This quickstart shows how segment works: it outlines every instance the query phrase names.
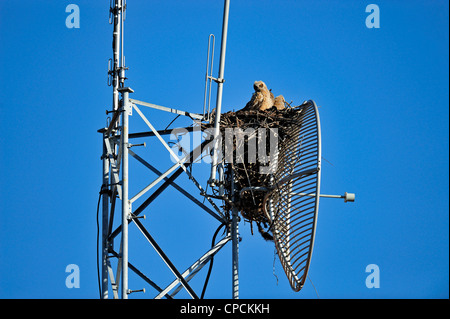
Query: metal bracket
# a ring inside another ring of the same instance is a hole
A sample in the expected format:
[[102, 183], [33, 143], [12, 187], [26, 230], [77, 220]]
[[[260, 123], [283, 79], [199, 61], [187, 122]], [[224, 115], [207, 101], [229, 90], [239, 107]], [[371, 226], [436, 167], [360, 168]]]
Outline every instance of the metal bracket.
[[137, 290], [132, 290], [128, 289], [127, 292], [127, 294], [135, 293], [137, 292], [141, 292], [145, 293], [145, 288]]
[[224, 83], [225, 81], [225, 79], [223, 78], [217, 78], [210, 76], [207, 77], [217, 83]]
[[130, 219], [141, 219], [139, 218], [143, 219], [146, 219], [146, 215], [138, 216], [131, 213], [130, 215]]
[[142, 146], [146, 147], [146, 143], [144, 142], [145, 143], [135, 144], [128, 143], [128, 147], [129, 149], [136, 146]]
[[[344, 200], [344, 202], [354, 202], [355, 200], [355, 194], [353, 193], [348, 193], [346, 191], [344, 195], [332, 195], [320, 194], [319, 197], [330, 198], [343, 198]], [[316, 196], [315, 194], [303, 193], [293, 193], [294, 195], [307, 196], [312, 196], [310, 197]]]
[[111, 113], [120, 113], [124, 111], [122, 110], [113, 110], [109, 111], [107, 110], [105, 111], [106, 115], [107, 115]]

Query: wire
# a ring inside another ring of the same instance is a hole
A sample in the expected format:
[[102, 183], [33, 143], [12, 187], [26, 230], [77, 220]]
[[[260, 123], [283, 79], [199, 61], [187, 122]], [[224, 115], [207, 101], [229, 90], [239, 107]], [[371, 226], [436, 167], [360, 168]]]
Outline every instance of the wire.
[[311, 283], [316, 293], [318, 299], [320, 299], [319, 295], [311, 279], [309, 275], [307, 275], [307, 276]]
[[[204, 295], [208, 284], [212, 269], [214, 257], [214, 255], [212, 255], [210, 259], [210, 263], [208, 271], [203, 288], [200, 299], [204, 299]], [[221, 224], [217, 229], [214, 234], [212, 240], [211, 248], [213, 248], [215, 244], [215, 240], [218, 233], [223, 226], [225, 226], [225, 224]]]
[[279, 280], [277, 274], [276, 276], [275, 269], [276, 256], [277, 250], [275, 246], [274, 251], [273, 266], [273, 277], [274, 275], [276, 279], [276, 283], [278, 287], [278, 284]]
[[168, 126], [164, 129], [167, 130], [172, 123], [181, 115], [179, 114], [167, 125]]

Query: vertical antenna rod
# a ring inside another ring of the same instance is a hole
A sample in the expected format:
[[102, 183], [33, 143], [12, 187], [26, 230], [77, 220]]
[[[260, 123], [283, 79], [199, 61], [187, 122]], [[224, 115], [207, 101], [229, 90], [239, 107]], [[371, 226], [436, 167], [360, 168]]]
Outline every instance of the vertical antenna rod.
[[120, 56], [121, 54], [120, 63], [120, 72], [119, 79], [120, 83], [119, 85], [120, 87], [124, 87], [124, 82], [126, 78], [125, 75], [125, 70], [127, 69], [125, 66], [124, 44], [124, 25], [126, 10], [126, 0], [120, 0], [122, 1], [121, 6], [121, 20], [120, 18], [121, 24], [121, 40]]
[[118, 91], [119, 85], [119, 77], [120, 63], [119, 56], [120, 52], [121, 32], [121, 24], [122, 4], [122, 0], [115, 0], [114, 7], [112, 8], [114, 29], [113, 30], [113, 76], [112, 80], [113, 88], [113, 110], [117, 111], [119, 107], [119, 95]]
[[120, 13], [118, 22], [121, 26], [120, 43], [120, 64], [117, 76], [120, 82], [118, 91], [122, 94], [122, 125], [121, 136], [122, 162], [122, 243], [122, 274], [121, 278], [122, 282], [122, 299], [128, 299], [128, 295], [130, 291], [128, 288], [128, 223], [130, 218], [131, 206], [128, 195], [128, 188], [129, 184], [128, 175], [128, 151], [129, 145], [128, 141], [129, 127], [129, 118], [131, 107], [129, 100], [129, 93], [135, 92], [130, 88], [124, 87], [125, 75], [124, 41], [124, 30], [125, 6], [126, 0], [115, 0], [119, 2], [120, 8]]
[[225, 0], [224, 5], [223, 24], [222, 29], [221, 50], [220, 54], [219, 73], [217, 81], [218, 85], [215, 115], [215, 119], [213, 135], [214, 141], [213, 155], [212, 159], [211, 170], [210, 182], [211, 186], [215, 186], [216, 178], [216, 170], [218, 159], [217, 160], [218, 148], [218, 137], [220, 130], [220, 120], [221, 114], [222, 98], [224, 78], [225, 59], [228, 24], [229, 8], [230, 0]]
[[130, 204], [128, 196], [128, 186], [129, 182], [128, 177], [128, 154], [129, 114], [131, 107], [129, 100], [129, 94], [134, 92], [131, 88], [126, 87], [118, 89], [122, 95], [123, 99], [121, 140], [122, 140], [121, 146], [122, 150], [122, 277], [121, 275], [122, 283], [122, 299], [128, 299], [128, 223], [130, 216]]
[[[224, 0], [224, 7], [222, 31], [221, 47], [218, 78], [215, 80], [218, 84], [216, 104], [215, 117], [213, 136], [213, 150], [211, 168], [211, 173], [209, 183], [213, 187], [217, 184], [216, 173], [218, 166], [218, 153], [220, 145], [218, 137], [220, 133], [220, 122], [222, 102], [224, 75], [226, 48], [230, 0]], [[232, 218], [230, 227], [230, 231], [232, 239], [232, 299], [239, 299], [239, 271], [238, 267], [239, 253], [238, 212], [235, 206], [232, 209]], [[235, 201], [234, 174], [232, 174], [232, 201]], [[219, 171], [219, 175], [222, 175], [222, 166]], [[220, 189], [220, 193], [222, 193], [224, 189]]]
[[122, 120], [123, 118], [121, 136], [122, 144], [121, 142], [122, 154], [122, 277], [121, 275], [122, 283], [122, 299], [128, 299], [128, 220], [129, 212], [128, 189], [128, 130], [129, 122], [128, 109], [129, 105], [128, 96], [128, 91], [121, 89], [123, 99]]

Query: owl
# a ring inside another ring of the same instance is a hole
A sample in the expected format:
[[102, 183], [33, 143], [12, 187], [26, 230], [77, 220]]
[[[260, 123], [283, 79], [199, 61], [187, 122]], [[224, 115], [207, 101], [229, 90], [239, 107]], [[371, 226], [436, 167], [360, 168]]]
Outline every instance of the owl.
[[274, 100], [274, 106], [275, 106], [277, 110], [281, 110], [285, 109], [285, 100], [283, 96], [281, 95], [277, 96]]
[[269, 109], [273, 106], [275, 101], [274, 96], [263, 81], [255, 81], [253, 86], [255, 91], [252, 96], [250, 101], [245, 106], [244, 110], [261, 110], [261, 111]]

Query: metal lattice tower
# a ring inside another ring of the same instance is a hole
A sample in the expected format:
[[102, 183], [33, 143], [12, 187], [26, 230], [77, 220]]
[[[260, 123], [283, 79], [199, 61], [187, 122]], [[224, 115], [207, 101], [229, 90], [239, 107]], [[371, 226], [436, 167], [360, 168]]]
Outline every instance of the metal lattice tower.
[[[227, 219], [211, 198], [207, 196], [204, 189], [191, 173], [189, 168], [199, 155], [199, 151], [204, 143], [182, 158], [177, 156], [161, 136], [171, 133], [166, 130], [158, 131], [138, 107], [145, 107], [171, 113], [175, 116], [185, 116], [198, 121], [204, 121], [210, 113], [197, 114], [157, 105], [129, 98], [134, 91], [125, 85], [125, 73], [126, 69], [124, 55], [124, 21], [126, 6], [126, 0], [115, 0], [110, 9], [110, 22], [113, 26], [113, 57], [109, 63], [109, 83], [113, 89], [112, 110], [106, 114], [113, 114], [106, 127], [98, 131], [103, 134], [103, 181], [101, 190], [102, 204], [101, 286], [101, 298], [109, 298], [109, 285], [111, 285], [114, 298], [127, 299], [130, 293], [136, 292], [128, 288], [128, 269], [135, 273], [159, 292], [156, 298], [172, 298], [168, 293], [175, 288], [173, 295], [180, 290], [175, 287], [179, 284], [186, 289], [192, 298], [199, 298], [187, 282], [230, 240], [233, 244], [233, 298], [238, 298], [237, 242], [237, 212]], [[162, 193], [170, 185], [191, 200], [227, 228], [227, 235], [197, 260], [185, 271], [181, 273], [174, 265], [139, 219], [143, 210]], [[128, 227], [129, 223], [134, 223], [175, 276], [174, 282], [164, 289], [160, 287], [128, 261]], [[134, 138], [155, 136], [159, 141], [177, 161], [166, 172], [161, 172], [143, 158], [130, 149], [134, 145], [129, 142]], [[129, 160], [130, 155], [146, 167], [160, 176], [134, 196], [129, 195]], [[214, 79], [218, 86], [217, 93], [217, 109], [220, 113], [222, 97], [224, 66], [226, 45], [229, 1], [226, 0], [223, 19], [222, 43], [219, 72], [219, 77]], [[211, 208], [176, 184], [175, 180], [183, 173], [187, 174], [196, 187], [203, 193]], [[133, 110], [144, 122], [151, 131], [130, 133], [129, 117], [133, 115]], [[116, 209], [121, 211], [120, 226], [113, 230], [113, 225]], [[150, 193], [152, 194], [134, 210], [133, 204], [137, 199]], [[114, 240], [120, 236], [120, 251], [115, 250]], [[111, 262], [111, 258], [117, 258], [117, 268], [115, 274]]]
[[[231, 192], [224, 192], [225, 164], [218, 160], [220, 127], [229, 10], [230, 0], [224, 0], [222, 32], [218, 77], [213, 77], [214, 35], [209, 36], [205, 86], [205, 95], [203, 113], [194, 113], [130, 98], [134, 90], [125, 85], [124, 28], [126, 0], [114, 0], [110, 10], [110, 22], [113, 26], [113, 58], [109, 60], [108, 83], [113, 88], [112, 110], [106, 112], [109, 117], [106, 127], [99, 130], [103, 137], [103, 151], [102, 155], [103, 171], [101, 211], [101, 259], [100, 284], [101, 298], [116, 298], [127, 299], [130, 294], [144, 289], [132, 290], [128, 288], [129, 269], [157, 291], [156, 299], [174, 297], [183, 287], [192, 298], [200, 298], [188, 282], [230, 241], [232, 248], [232, 284], [231, 295], [233, 299], [239, 299], [239, 221], [238, 210], [234, 204], [229, 211], [224, 211], [213, 199], [233, 203], [244, 190], [235, 188], [234, 174], [230, 174]], [[304, 284], [311, 258], [318, 210], [318, 197], [333, 197], [353, 201], [355, 195], [349, 194], [342, 196], [320, 195], [320, 165], [321, 155], [320, 126], [317, 108], [313, 101], [307, 101], [299, 109], [299, 115], [290, 132], [295, 138], [284, 149], [280, 149], [280, 159], [278, 167], [272, 175], [273, 187], [265, 190], [264, 211], [273, 228], [274, 241], [283, 267], [294, 290], [299, 291]], [[218, 222], [217, 234], [220, 228], [224, 228], [226, 235], [183, 271], [179, 271], [141, 221], [143, 211], [170, 186], [174, 188]], [[192, 172], [191, 166], [202, 154], [202, 150], [207, 141], [201, 143], [182, 156], [177, 155], [162, 136], [172, 134], [169, 129], [157, 130], [142, 110], [144, 108], [166, 113], [177, 118], [182, 115], [193, 120], [199, 125], [182, 128], [191, 133], [203, 123], [208, 123], [212, 128], [212, 159], [210, 177], [206, 184], [217, 191], [218, 196], [207, 194], [206, 189], [196, 178]], [[130, 223], [134, 224], [176, 278], [163, 289], [129, 261], [128, 254], [129, 241], [128, 228]], [[143, 144], [132, 144], [133, 139], [150, 137], [158, 140], [175, 161], [163, 173], [131, 148]], [[159, 176], [135, 194], [129, 194], [129, 155]], [[175, 180], [185, 173], [203, 197], [198, 199], [178, 184]], [[130, 116], [140, 118], [149, 130], [137, 132], [130, 132]], [[214, 119], [210, 107], [211, 87], [213, 83], [218, 84]], [[112, 268], [111, 259], [117, 260], [117, 269]], [[257, 187], [249, 187], [246, 191], [262, 191]], [[120, 225], [114, 228], [114, 221]]]

